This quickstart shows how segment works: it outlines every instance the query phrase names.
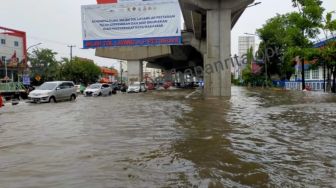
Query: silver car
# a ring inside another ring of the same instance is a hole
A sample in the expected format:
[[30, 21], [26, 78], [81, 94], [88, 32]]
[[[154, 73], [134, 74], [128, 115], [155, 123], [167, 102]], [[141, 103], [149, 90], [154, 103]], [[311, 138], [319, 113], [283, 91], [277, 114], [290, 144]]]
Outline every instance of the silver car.
[[64, 100], [71, 100], [69, 101], [75, 100], [77, 96], [75, 84], [71, 81], [55, 81], [53, 82], [46, 82], [41, 85], [41, 86], [29, 93], [28, 98], [29, 102], [56, 102]]

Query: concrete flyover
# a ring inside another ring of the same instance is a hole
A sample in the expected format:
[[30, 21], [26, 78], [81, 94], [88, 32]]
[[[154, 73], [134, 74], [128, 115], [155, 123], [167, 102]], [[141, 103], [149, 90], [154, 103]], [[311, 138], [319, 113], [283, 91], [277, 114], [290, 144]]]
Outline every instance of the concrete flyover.
[[[185, 22], [185, 29], [182, 33], [183, 45], [179, 46], [165, 46], [143, 47], [96, 48], [96, 56], [117, 59], [127, 60], [129, 68], [128, 71], [130, 81], [142, 80], [141, 65], [141, 61], [148, 61], [150, 66], [167, 70], [173, 68], [179, 70], [190, 68], [196, 66], [202, 66], [205, 70], [209, 67], [213, 66], [216, 62], [224, 63], [226, 59], [231, 57], [231, 30], [249, 4], [253, 3], [255, 0], [179, 0], [182, 12]], [[207, 97], [217, 97], [222, 96], [227, 97], [231, 96], [231, 62], [222, 68], [215, 71], [207, 71], [204, 75], [205, 86], [204, 87], [204, 95]]]

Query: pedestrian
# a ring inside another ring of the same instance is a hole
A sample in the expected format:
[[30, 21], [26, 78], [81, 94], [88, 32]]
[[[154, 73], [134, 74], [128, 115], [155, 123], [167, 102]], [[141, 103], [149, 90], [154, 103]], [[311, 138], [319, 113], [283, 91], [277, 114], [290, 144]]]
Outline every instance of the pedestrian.
[[5, 105], [3, 103], [3, 99], [0, 93], [0, 108]]
[[85, 86], [82, 82], [80, 85], [80, 93], [83, 94], [85, 89], [87, 88]]
[[127, 88], [126, 84], [122, 84], [121, 91], [123, 93], [127, 92]]

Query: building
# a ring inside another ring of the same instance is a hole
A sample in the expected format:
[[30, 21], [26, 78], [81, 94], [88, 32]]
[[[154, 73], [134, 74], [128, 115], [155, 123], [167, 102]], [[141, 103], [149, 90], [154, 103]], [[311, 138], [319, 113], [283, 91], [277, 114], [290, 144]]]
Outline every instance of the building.
[[[327, 83], [324, 79], [324, 70], [322, 66], [320, 66], [314, 69], [309, 68], [313, 62], [309, 62], [305, 61], [304, 64], [304, 73], [306, 89], [314, 91], [324, 91], [324, 87], [325, 88]], [[289, 81], [285, 82], [285, 88], [289, 90], [302, 90], [302, 67], [301, 63], [297, 61], [298, 62], [296, 66], [295, 67], [295, 74], [291, 77]], [[327, 44], [327, 42], [334, 41], [336, 41], [336, 37], [329, 37], [325, 39], [316, 43], [315, 43], [314, 47], [317, 48], [321, 48]]]
[[[309, 62], [305, 61], [304, 70], [305, 83], [306, 87], [307, 90], [318, 91], [323, 91], [326, 83], [324, 83], [324, 74], [323, 67], [319, 66], [318, 68], [314, 69], [310, 69], [310, 66], [311, 62]], [[295, 72], [292, 76], [288, 82], [285, 82], [285, 88], [289, 90], [302, 90], [302, 80], [301, 63], [297, 63], [295, 67]]]
[[114, 68], [100, 67], [102, 75], [100, 81], [102, 83], [112, 83], [116, 82], [116, 78], [118, 77], [118, 71], [115, 69]]
[[246, 54], [247, 54], [248, 50], [252, 47], [254, 52], [256, 50], [255, 47], [255, 36], [239, 36], [238, 43], [238, 56], [241, 57]]
[[26, 67], [27, 63], [26, 40], [26, 34], [25, 32], [7, 28], [0, 26], [0, 79], [5, 79], [20, 80], [19, 76], [22, 77], [23, 72]]
[[[255, 40], [255, 36], [239, 36], [238, 41], [238, 55], [240, 59], [240, 62], [243, 56], [247, 54], [248, 50], [252, 47], [253, 48], [253, 52], [255, 52], [256, 49], [254, 48], [256, 47]], [[236, 66], [232, 67], [232, 73], [234, 74], [234, 78], [236, 79], [240, 79], [241, 78], [243, 69], [245, 69], [246, 65], [241, 63], [243, 65], [241, 66]]]

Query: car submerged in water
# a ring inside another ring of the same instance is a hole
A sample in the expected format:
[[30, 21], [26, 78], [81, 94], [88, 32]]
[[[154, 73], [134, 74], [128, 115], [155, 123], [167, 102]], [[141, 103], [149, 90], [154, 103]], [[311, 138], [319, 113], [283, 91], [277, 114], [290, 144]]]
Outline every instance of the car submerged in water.
[[76, 99], [77, 97], [76, 89], [74, 83], [71, 81], [56, 81], [52, 82], [46, 82], [34, 90], [29, 93], [28, 97], [28, 101], [31, 102], [37, 103], [52, 102], [58, 102], [64, 100], [68, 100], [72, 101]]
[[141, 82], [142, 83], [138, 82], [136, 82], [132, 84], [128, 87], [127, 92], [128, 93], [133, 93], [146, 92], [147, 90], [145, 86], [145, 83]]
[[103, 96], [112, 95], [112, 89], [109, 84], [105, 84], [98, 83], [94, 84], [93, 84], [87, 87], [84, 91], [84, 96]]

